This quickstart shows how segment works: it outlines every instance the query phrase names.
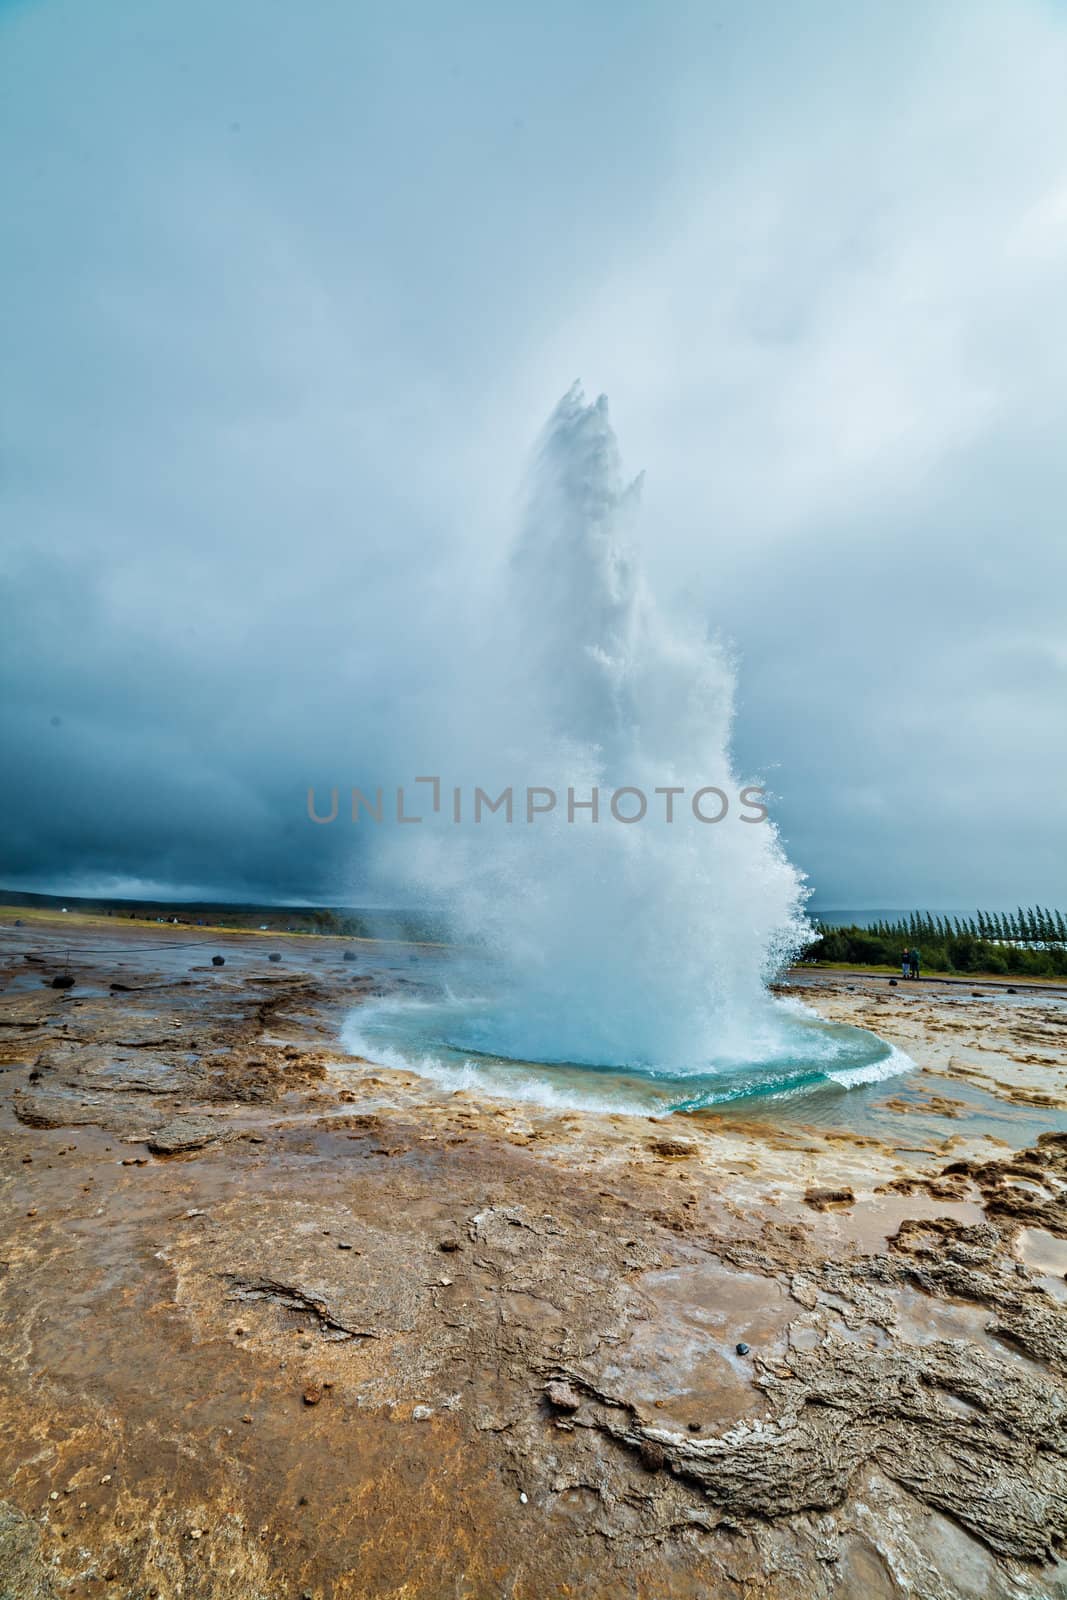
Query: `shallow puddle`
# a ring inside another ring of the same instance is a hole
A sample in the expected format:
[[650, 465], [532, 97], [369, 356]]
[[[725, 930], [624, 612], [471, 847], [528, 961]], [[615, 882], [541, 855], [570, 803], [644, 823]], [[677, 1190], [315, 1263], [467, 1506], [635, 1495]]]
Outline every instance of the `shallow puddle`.
[[1035, 1272], [1048, 1274], [1062, 1281], [1067, 1274], [1067, 1240], [1060, 1239], [1040, 1228], [1022, 1228], [1019, 1239], [1019, 1249], [1023, 1262]]
[[[711, 1262], [644, 1274], [637, 1285], [649, 1305], [649, 1320], [638, 1324], [631, 1338], [601, 1375], [604, 1386], [635, 1407], [644, 1418], [683, 1428], [696, 1423], [702, 1433], [717, 1433], [743, 1418], [766, 1415], [762, 1397], [753, 1384], [753, 1356], [784, 1350], [787, 1328], [800, 1311], [776, 1281], [756, 1274], [733, 1272]], [[737, 1344], [749, 1345], [749, 1354], [738, 1355]]]
[[845, 1242], [853, 1242], [863, 1254], [883, 1254], [905, 1220], [932, 1221], [944, 1218], [965, 1226], [973, 1226], [986, 1220], [982, 1205], [976, 1201], [939, 1199], [925, 1194], [901, 1195], [896, 1193], [857, 1202], [852, 1211], [826, 1215], [826, 1226], [832, 1235]]

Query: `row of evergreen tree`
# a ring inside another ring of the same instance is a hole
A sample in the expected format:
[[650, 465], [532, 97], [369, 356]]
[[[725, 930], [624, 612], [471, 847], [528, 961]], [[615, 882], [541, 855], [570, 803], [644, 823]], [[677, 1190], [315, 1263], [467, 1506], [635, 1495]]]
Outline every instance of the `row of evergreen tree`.
[[817, 938], [804, 954], [806, 960], [897, 968], [908, 950], [919, 949], [923, 970], [1067, 978], [1067, 924], [1062, 913], [1035, 906], [1010, 913], [977, 912], [973, 917], [915, 912], [891, 921], [881, 920], [870, 926], [832, 927], [819, 923]]
[[[883, 940], [907, 944], [926, 943], [945, 944], [951, 939], [967, 936], [985, 942], [1042, 947], [1067, 946], [1067, 922], [1062, 912], [1036, 906], [1028, 908], [1020, 907], [1013, 913], [979, 911], [973, 916], [948, 915], [914, 912], [893, 922], [879, 921], [871, 925], [869, 931]], [[833, 930], [819, 923], [820, 934], [824, 935]]]

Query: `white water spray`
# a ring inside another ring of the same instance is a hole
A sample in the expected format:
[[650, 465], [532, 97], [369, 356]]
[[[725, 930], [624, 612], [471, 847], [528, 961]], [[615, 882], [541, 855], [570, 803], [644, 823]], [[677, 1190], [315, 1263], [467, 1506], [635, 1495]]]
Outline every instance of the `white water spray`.
[[[485, 747], [466, 750], [479, 779], [552, 787], [560, 797], [559, 809], [528, 824], [520, 805], [510, 826], [500, 817], [407, 830], [392, 854], [391, 868], [429, 904], [447, 909], [457, 940], [485, 947], [494, 959], [496, 1000], [459, 1040], [472, 1049], [523, 1060], [598, 1064], [677, 1073], [705, 1073], [737, 1063], [772, 1060], [787, 1047], [788, 1019], [767, 993], [767, 980], [807, 941], [801, 878], [786, 859], [772, 823], [743, 822], [729, 749], [735, 673], [721, 648], [658, 609], [640, 575], [631, 539], [642, 484], [625, 482], [605, 398], [587, 406], [576, 384], [550, 417], [533, 465], [524, 518], [497, 609], [493, 639], [509, 641], [508, 662], [488, 644], [481, 672], [486, 700]], [[661, 795], [641, 822], [623, 825], [606, 814], [608, 796], [620, 786], [684, 789], [669, 825]], [[727, 792], [732, 808], [720, 824], [695, 821], [688, 797], [707, 784]], [[588, 798], [595, 786], [601, 793], [600, 821], [583, 809], [567, 820], [565, 795]], [[489, 704], [506, 703], [506, 748]]]

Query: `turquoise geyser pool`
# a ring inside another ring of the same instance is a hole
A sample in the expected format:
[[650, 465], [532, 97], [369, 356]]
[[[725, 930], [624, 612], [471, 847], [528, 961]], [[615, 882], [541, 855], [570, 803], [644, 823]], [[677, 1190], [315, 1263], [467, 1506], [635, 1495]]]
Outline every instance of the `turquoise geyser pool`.
[[824, 1099], [827, 1090], [838, 1094], [912, 1070], [914, 1064], [906, 1054], [864, 1029], [824, 1021], [796, 999], [771, 1002], [761, 1034], [747, 1050], [723, 1052], [683, 1067], [648, 1061], [621, 1063], [568, 1059], [545, 1059], [510, 1036], [507, 1007], [498, 999], [445, 995], [432, 998], [388, 998], [366, 1004], [352, 1014], [343, 1032], [343, 1045], [354, 1055], [425, 1076], [445, 1088], [560, 1108], [649, 1115], [758, 1102], [788, 1102], [794, 1116], [806, 1098]]

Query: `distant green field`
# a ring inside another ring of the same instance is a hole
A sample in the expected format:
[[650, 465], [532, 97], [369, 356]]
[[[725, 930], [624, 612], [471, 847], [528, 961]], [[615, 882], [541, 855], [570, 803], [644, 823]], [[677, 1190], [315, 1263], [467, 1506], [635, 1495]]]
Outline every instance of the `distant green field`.
[[104, 898], [48, 896], [0, 890], [0, 915], [27, 921], [60, 918], [65, 922], [166, 926], [196, 927], [252, 933], [267, 932], [275, 937], [288, 934], [371, 940], [397, 939], [406, 941], [445, 942], [448, 935], [440, 920], [410, 910], [241, 904], [111, 900]]
[[[957, 971], [922, 967], [921, 978], [929, 980], [950, 979], [958, 982], [964, 976], [975, 983], [987, 982], [1003, 984], [1008, 981], [1021, 987], [1057, 982], [1056, 978], [1010, 975], [999, 972], [968, 971], [965, 975]], [[810, 961], [805, 959], [795, 970], [810, 968], [821, 971], [835, 971], [867, 975], [901, 978], [901, 966], [861, 964], [850, 962]]]

